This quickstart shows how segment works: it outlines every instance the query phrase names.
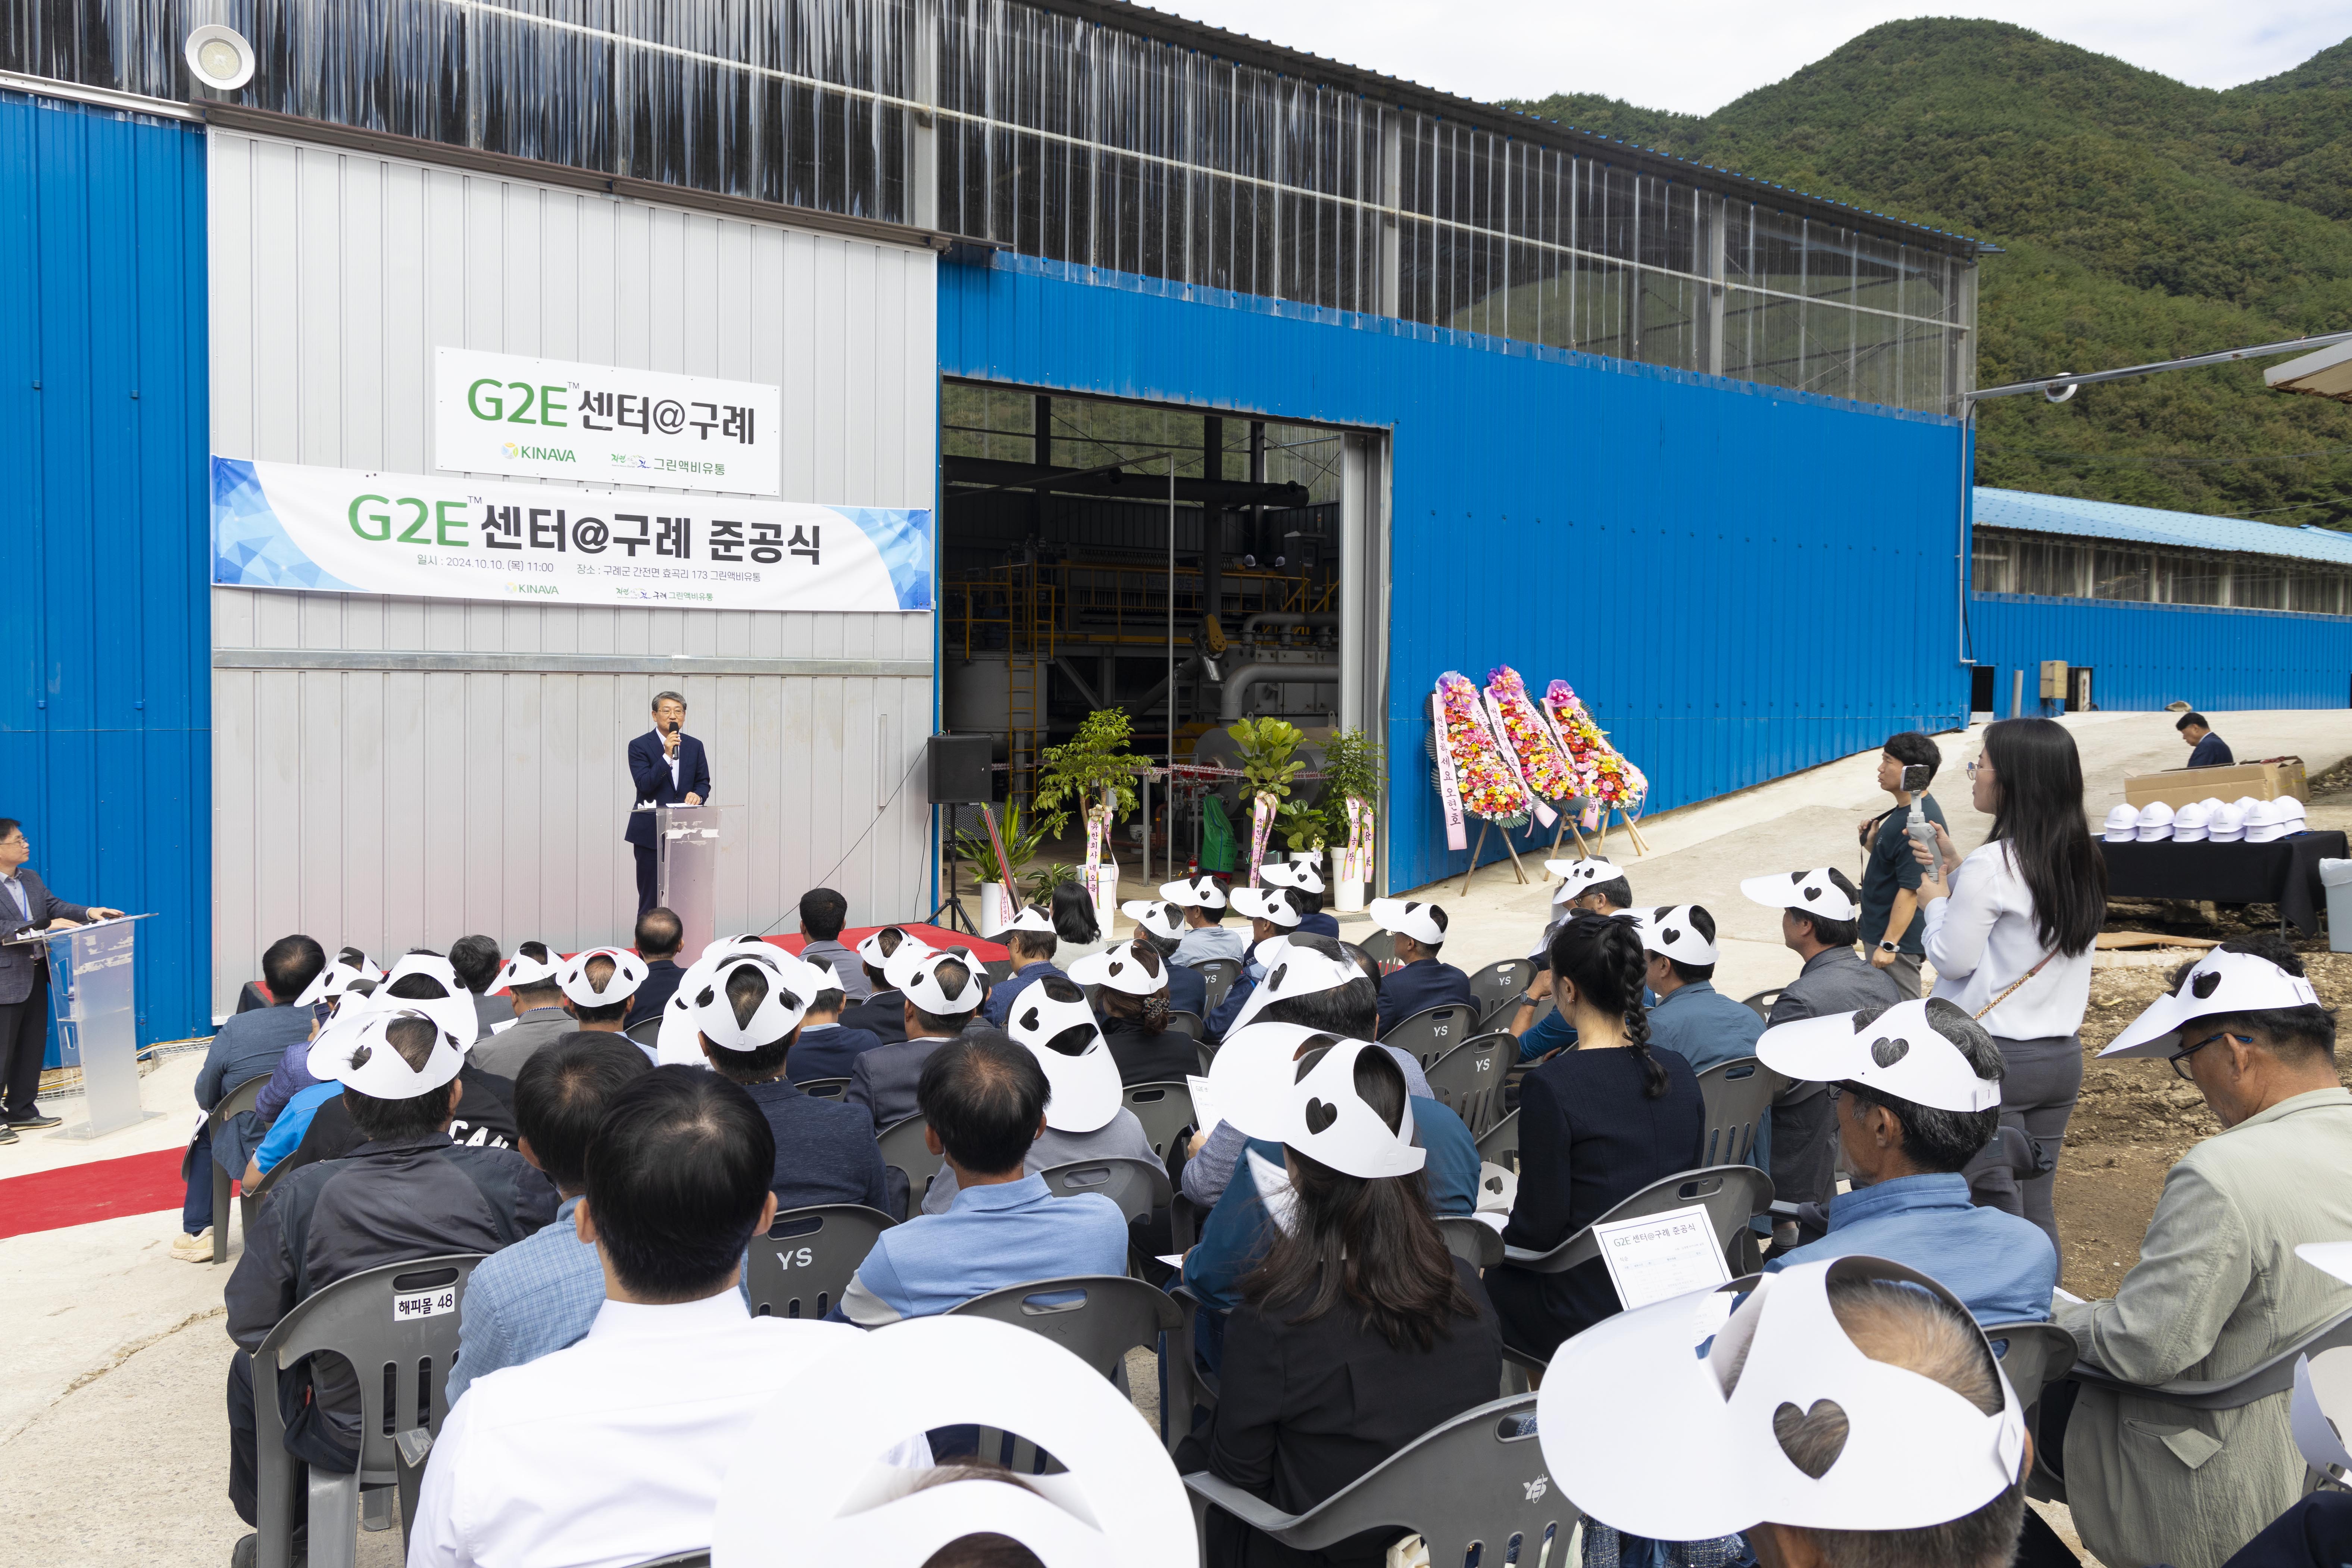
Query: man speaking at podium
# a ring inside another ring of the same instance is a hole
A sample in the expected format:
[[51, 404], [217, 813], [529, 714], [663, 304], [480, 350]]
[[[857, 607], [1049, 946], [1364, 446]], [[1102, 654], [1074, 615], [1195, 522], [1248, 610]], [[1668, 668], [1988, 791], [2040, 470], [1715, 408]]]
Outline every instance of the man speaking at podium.
[[[0, 1143], [16, 1142], [19, 1131], [58, 1126], [58, 1118], [42, 1116], [36, 1106], [48, 1022], [48, 979], [46, 943], [0, 945]], [[37, 874], [26, 867], [31, 847], [17, 820], [0, 817], [0, 936], [14, 938], [31, 929], [68, 929], [88, 921], [118, 918], [121, 910], [99, 906], [84, 907], [61, 900], [49, 892]]]
[[[664, 691], [655, 695], [652, 705], [654, 730], [630, 742], [627, 756], [638, 807], [705, 804], [710, 797], [710, 775], [703, 743], [682, 731], [688, 707], [678, 692]], [[658, 864], [654, 811], [640, 808], [630, 813], [624, 838], [635, 847], [639, 917], [656, 905], [658, 894]]]

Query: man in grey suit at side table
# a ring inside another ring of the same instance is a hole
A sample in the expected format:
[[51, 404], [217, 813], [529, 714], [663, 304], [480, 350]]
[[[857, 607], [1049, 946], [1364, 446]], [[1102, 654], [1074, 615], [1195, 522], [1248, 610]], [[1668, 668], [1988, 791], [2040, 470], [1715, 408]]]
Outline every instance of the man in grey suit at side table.
[[[19, 1131], [58, 1126], [61, 1119], [41, 1115], [36, 1103], [45, 1048], [49, 1009], [47, 960], [46, 943], [0, 945], [0, 1143], [16, 1142]], [[0, 817], [0, 937], [16, 937], [29, 930], [61, 930], [96, 920], [119, 918], [123, 911], [101, 906], [79, 906], [56, 898], [29, 867], [30, 845], [17, 819]]]

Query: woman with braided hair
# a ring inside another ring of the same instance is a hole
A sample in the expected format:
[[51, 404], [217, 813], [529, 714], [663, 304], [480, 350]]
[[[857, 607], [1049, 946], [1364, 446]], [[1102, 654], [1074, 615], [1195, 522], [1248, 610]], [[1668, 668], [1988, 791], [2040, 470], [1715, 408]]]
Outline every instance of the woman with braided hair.
[[[1647, 958], [1633, 921], [1585, 912], [1555, 930], [1548, 948], [1555, 1007], [1577, 1030], [1576, 1042], [1528, 1073], [1520, 1087], [1519, 1189], [1504, 1240], [1512, 1247], [1547, 1251], [1637, 1190], [1701, 1164], [1706, 1117], [1696, 1074], [1678, 1053], [1652, 1049], [1643, 1001]], [[1597, 1259], [1561, 1273], [1541, 1274], [1505, 1266], [1488, 1270], [1484, 1279], [1509, 1347], [1548, 1360], [1559, 1342], [1622, 1310], [1605, 1265]]]

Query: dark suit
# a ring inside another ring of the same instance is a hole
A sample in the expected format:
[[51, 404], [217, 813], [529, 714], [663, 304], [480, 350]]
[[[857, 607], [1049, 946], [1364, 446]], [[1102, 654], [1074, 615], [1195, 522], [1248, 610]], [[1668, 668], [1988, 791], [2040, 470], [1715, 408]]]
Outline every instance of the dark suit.
[[[0, 1114], [11, 1121], [31, 1120], [38, 1115], [36, 1104], [48, 1023], [48, 979], [46, 945], [0, 947]], [[29, 926], [40, 927], [59, 917], [78, 921], [89, 921], [88, 908], [58, 900], [29, 865], [16, 872], [25, 906], [20, 910], [16, 895], [0, 884], [0, 935], [15, 935]]]
[[[688, 793], [705, 804], [711, 800], [711, 776], [702, 742], [681, 731], [677, 756], [677, 766], [674, 783], [660, 732], [651, 731], [629, 742], [628, 760], [635, 793], [632, 804], [649, 802], [657, 806], [681, 805]], [[626, 823], [624, 840], [635, 846], [639, 900], [638, 915], [655, 907], [658, 899], [654, 813], [632, 810]]]
[[646, 978], [634, 996], [624, 1026], [633, 1026], [646, 1019], [657, 1017], [674, 994], [685, 971], [671, 957], [648, 961]]
[[840, 1016], [839, 1022], [844, 1028], [871, 1033], [884, 1046], [906, 1040], [903, 992], [892, 990], [879, 992], [866, 1001], [847, 1006]]
[[868, 1030], [837, 1025], [814, 1028], [804, 1027], [788, 1053], [788, 1077], [795, 1086], [817, 1079], [850, 1078], [858, 1055], [885, 1043]]
[[1423, 957], [1382, 977], [1379, 988], [1378, 1027], [1382, 1037], [1397, 1023], [1430, 1007], [1450, 1005], [1475, 1005], [1468, 976], [1456, 967], [1436, 960]]

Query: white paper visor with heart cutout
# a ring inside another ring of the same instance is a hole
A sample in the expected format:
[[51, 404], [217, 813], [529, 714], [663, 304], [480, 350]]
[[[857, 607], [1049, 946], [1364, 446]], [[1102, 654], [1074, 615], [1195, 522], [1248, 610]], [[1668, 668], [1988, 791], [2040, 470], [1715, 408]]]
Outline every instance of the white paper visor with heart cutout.
[[[719, 956], [698, 961], [685, 970], [676, 991], [661, 1011], [654, 1056], [656, 1065], [682, 1065], [705, 1067], [709, 1065], [701, 1047], [693, 998], [709, 984], [723, 962]], [[779, 950], [761, 943], [764, 952], [744, 951], [733, 955], [745, 961], [767, 963], [773, 969], [785, 955]]]
[[1129, 900], [1120, 905], [1120, 910], [1139, 926], [1156, 936], [1169, 940], [1181, 940], [1184, 928], [1181, 906], [1163, 900]]
[[346, 994], [352, 984], [366, 977], [358, 968], [340, 963], [331, 963], [294, 1001], [295, 1007], [310, 1007]]
[[[1969, 1515], [2015, 1482], [2024, 1459], [2023, 1415], [2004, 1375], [2001, 1410], [1989, 1415], [1932, 1378], [1864, 1356], [1837, 1321], [1826, 1292], [1832, 1281], [1892, 1279], [1932, 1291], [1974, 1329], [1959, 1301], [1927, 1276], [1883, 1259], [1856, 1256], [1748, 1279], [1612, 1316], [1563, 1343], [1555, 1353], [1538, 1403], [1539, 1438], [1548, 1467], [1580, 1509], [1626, 1534], [1672, 1542], [1718, 1538], [1765, 1521], [1818, 1530], [1884, 1531], [1921, 1529]], [[1796, 1466], [1775, 1434], [1776, 1412], [1811, 1413], [1827, 1400], [1845, 1414], [1847, 1438], [1818, 1479]], [[1686, 1461], [1695, 1453], [1707, 1456], [1704, 1484], [1695, 1484]], [[1743, 1347], [1746, 1354], [1735, 1389], [1725, 1388]]]
[[1716, 964], [1720, 952], [1714, 940], [1703, 936], [1693, 917], [1698, 906], [1687, 904], [1647, 910], [1639, 918], [1645, 950], [1695, 966]]
[[919, 939], [908, 937], [902, 940], [897, 951], [881, 965], [887, 984], [892, 989], [901, 991], [910, 983], [925, 960], [935, 951]]
[[1296, 928], [1301, 918], [1283, 890], [1244, 887], [1234, 889], [1231, 897], [1231, 907], [1237, 914], [1255, 920], [1262, 919], [1279, 928]]
[[2295, 1364], [2289, 1425], [2298, 1449], [2314, 1470], [2340, 1477], [2352, 1472], [2352, 1452], [2348, 1452], [2343, 1433], [2352, 1426], [2352, 1346], [2339, 1346], [2322, 1352], [2317, 1357], [2299, 1356]]
[[1362, 969], [1343, 955], [1336, 960], [1313, 949], [1286, 942], [1284, 947], [1275, 954], [1264, 978], [1259, 981], [1228, 1029], [1228, 1035], [1249, 1025], [1261, 1011], [1276, 1001], [1337, 988], [1365, 977]]
[[1997, 1107], [2000, 1101], [2000, 1081], [1979, 1078], [1961, 1050], [1932, 1026], [1928, 1001], [1915, 999], [1871, 1014], [1869, 1010], [1799, 1020], [1765, 1030], [1757, 1042], [1756, 1054], [1764, 1066], [1790, 1079], [1811, 1082], [1854, 1081], [1894, 1099], [1951, 1111], [1972, 1112]]
[[1544, 863], [1546, 870], [1579, 889], [1622, 877], [1623, 873], [1612, 863], [1601, 858], [1574, 859], [1549, 859]]
[[[561, 969], [561, 960], [549, 949], [549, 958], [543, 961], [519, 951], [505, 963], [493, 981], [493, 991], [549, 985], [555, 984]], [[394, 964], [391, 978], [397, 979], [404, 973], [418, 972], [405, 969], [410, 958], [426, 955], [407, 955]], [[455, 984], [455, 973], [452, 968], [446, 978]], [[439, 962], [446, 968], [446, 959]]]
[[1768, 907], [1792, 909], [1832, 921], [1853, 921], [1859, 913], [1856, 904], [1835, 884], [1827, 867], [1809, 870], [1747, 879], [1739, 883], [1742, 893], [1751, 900]]
[[[1006, 1012], [1006, 1033], [1037, 1057], [1050, 1088], [1045, 1116], [1049, 1129], [1074, 1133], [1092, 1132], [1108, 1124], [1120, 1110], [1123, 1089], [1118, 1067], [1103, 1039], [1094, 1012], [1084, 999], [1058, 1002], [1046, 994], [1045, 978], [1024, 986]], [[1081, 1026], [1092, 1032], [1087, 1047], [1075, 1057], [1051, 1047], [1049, 1042]]]
[[1291, 1088], [1285, 1105], [1282, 1139], [1286, 1146], [1344, 1173], [1366, 1179], [1402, 1176], [1423, 1169], [1427, 1152], [1413, 1144], [1414, 1123], [1409, 1098], [1401, 1104], [1400, 1125], [1393, 1130], [1360, 1093], [1354, 1082], [1355, 1064], [1362, 1052], [1380, 1049], [1379, 1046], [1350, 1040], [1333, 1047]]
[[[576, 955], [563, 965], [558, 982], [563, 994], [578, 1007], [607, 1007], [632, 997], [648, 976], [648, 966], [636, 954], [625, 949], [598, 948]], [[587, 967], [592, 959], [604, 958], [614, 964], [601, 993], [588, 977]]]
[[1445, 940], [1445, 930], [1438, 924], [1433, 913], [1436, 906], [1428, 903], [1392, 899], [1374, 899], [1366, 906], [1372, 923], [1390, 933], [1405, 935], [1426, 946], [1441, 946]]
[[[457, 1078], [464, 1064], [464, 1046], [434, 1015], [415, 1005], [402, 1004], [396, 1011], [372, 1013], [353, 1027], [323, 1033], [311, 1047], [305, 1062], [312, 1077], [322, 1082], [338, 1081], [372, 1098], [385, 1100], [411, 1100], [440, 1088]], [[418, 1018], [431, 1026], [435, 1037], [424, 1068], [413, 1068], [388, 1039], [388, 1028], [402, 1018]]]
[[[892, 955], [885, 952], [881, 945], [881, 939], [887, 931], [900, 928], [886, 927], [873, 932], [857, 943], [855, 951], [863, 963], [877, 970], [884, 970]], [[901, 942], [910, 939], [901, 931]]]
[[1207, 1082], [1223, 1121], [1248, 1138], [1278, 1142], [1283, 1139], [1289, 1095], [1297, 1079], [1296, 1059], [1301, 1047], [1311, 1042], [1333, 1044], [1350, 1043], [1328, 1032], [1288, 1023], [1264, 1023], [1234, 1028], [1213, 1058]]
[[[926, 952], [911, 966], [900, 989], [919, 1009], [936, 1016], [972, 1012], [980, 1007], [985, 996], [984, 970], [979, 960], [956, 951]], [[962, 985], [952, 996], [946, 991], [939, 972], [940, 965], [951, 958], [962, 963], [968, 972]]]
[[[754, 1422], [739, 1451], [761, 1457], [761, 1463], [737, 1466], [720, 1490], [711, 1534], [713, 1568], [790, 1568], [854, 1563], [864, 1568], [918, 1568], [949, 1542], [980, 1531], [1008, 1535], [1052, 1568], [1192, 1568], [1199, 1552], [1186, 1491], [1166, 1451], [1114, 1385], [1079, 1358], [1029, 1330], [974, 1317], [940, 1315], [901, 1321], [845, 1342], [778, 1393]], [[877, 1460], [911, 1432], [969, 1424], [1020, 1435], [1065, 1463], [1066, 1474], [1021, 1477], [1022, 1485], [975, 1479], [910, 1490], [920, 1473]]]
[[1070, 979], [1080, 985], [1101, 985], [1128, 994], [1142, 996], [1155, 995], [1166, 988], [1168, 982], [1166, 962], [1157, 952], [1140, 953], [1129, 944], [1120, 944], [1084, 956], [1071, 963], [1066, 972]]
[[2319, 1000], [2308, 980], [2290, 974], [2259, 955], [2216, 950], [2197, 963], [2176, 991], [2158, 997], [2099, 1055], [2103, 1057], [2167, 1057], [2188, 1043], [2182, 1032], [2197, 1019], [2314, 1005]]
[[[706, 980], [689, 995], [682, 981], [679, 994], [688, 994], [695, 1031], [719, 1048], [748, 1055], [786, 1039], [799, 1026], [818, 986], [814, 966], [792, 961], [791, 970], [744, 952], [717, 960]], [[757, 973], [766, 987], [748, 1023], [740, 1023], [728, 988], [738, 972]]]
[[1162, 899], [1181, 906], [1211, 909], [1222, 909], [1227, 906], [1227, 896], [1212, 878], [1203, 877], [1162, 884], [1159, 890]]

